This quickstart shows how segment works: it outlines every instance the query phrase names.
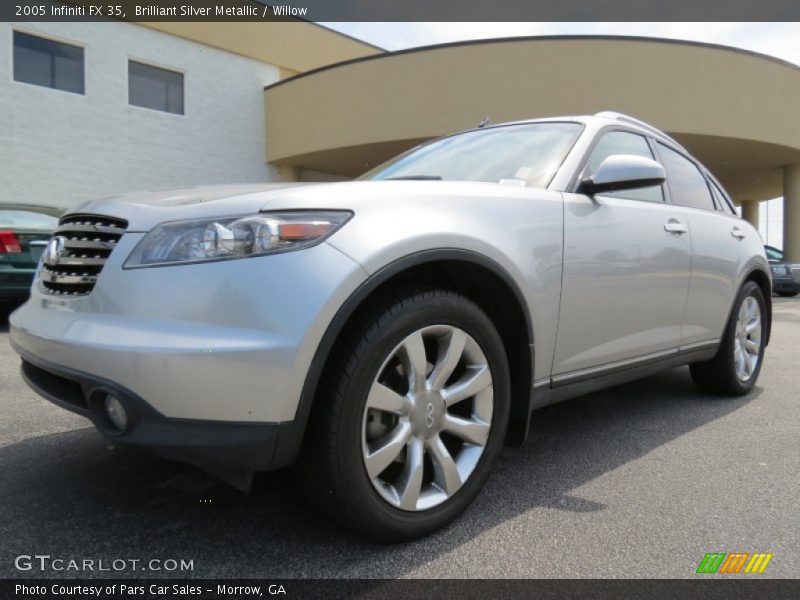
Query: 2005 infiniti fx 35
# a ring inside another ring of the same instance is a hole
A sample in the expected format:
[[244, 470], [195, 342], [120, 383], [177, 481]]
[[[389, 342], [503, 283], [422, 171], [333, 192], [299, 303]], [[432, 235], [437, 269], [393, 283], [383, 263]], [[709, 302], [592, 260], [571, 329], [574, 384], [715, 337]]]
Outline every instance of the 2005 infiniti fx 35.
[[746, 394], [757, 381], [770, 331], [770, 270], [758, 232], [736, 215], [730, 199], [716, 179], [670, 137], [640, 121], [612, 112], [594, 116], [545, 119], [479, 128], [426, 143], [378, 167], [353, 182], [201, 188], [123, 196], [88, 203], [63, 217], [43, 256], [30, 300], [11, 316], [11, 338], [28, 384], [54, 403], [88, 417], [113, 443], [138, 445], [199, 466], [239, 486], [248, 486], [252, 473], [296, 464], [299, 480], [332, 515], [362, 534], [385, 541], [413, 538], [437, 530], [460, 513], [479, 493], [504, 442], [522, 443], [534, 408], [687, 363], [700, 390], [732, 396]]

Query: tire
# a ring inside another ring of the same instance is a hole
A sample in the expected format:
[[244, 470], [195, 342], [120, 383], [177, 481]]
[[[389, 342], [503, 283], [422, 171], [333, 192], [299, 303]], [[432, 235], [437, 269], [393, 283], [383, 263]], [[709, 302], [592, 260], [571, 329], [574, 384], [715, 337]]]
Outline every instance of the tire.
[[800, 292], [787, 292], [783, 291], [785, 292], [777, 292], [778, 296], [785, 297], [793, 297], [797, 296]]
[[[509, 371], [504, 347], [494, 324], [474, 302], [452, 291], [428, 288], [390, 290], [361, 309], [334, 346], [322, 376], [296, 472], [311, 501], [320, 506], [340, 524], [362, 536], [380, 542], [398, 542], [421, 537], [442, 528], [466, 509], [483, 487], [503, 443], [508, 421], [510, 398]], [[414, 377], [413, 372], [421, 372], [419, 356], [426, 358], [425, 375]], [[454, 423], [459, 425], [458, 432], [474, 444], [450, 433]], [[430, 386], [442, 388], [440, 393], [427, 391]], [[383, 466], [398, 447], [396, 458]], [[458, 364], [448, 359], [459, 355]], [[473, 396], [464, 395], [480, 388]], [[455, 364], [448, 378], [447, 369]]]
[[[729, 396], [741, 396], [747, 394], [753, 387], [758, 379], [763, 361], [766, 337], [766, 304], [763, 293], [755, 282], [749, 281], [742, 286], [736, 299], [717, 354], [711, 360], [690, 365], [691, 374], [695, 383], [702, 391]], [[753, 307], [757, 307], [757, 323], [751, 315]], [[744, 343], [744, 355], [739, 352]], [[758, 344], [757, 350], [753, 344]]]

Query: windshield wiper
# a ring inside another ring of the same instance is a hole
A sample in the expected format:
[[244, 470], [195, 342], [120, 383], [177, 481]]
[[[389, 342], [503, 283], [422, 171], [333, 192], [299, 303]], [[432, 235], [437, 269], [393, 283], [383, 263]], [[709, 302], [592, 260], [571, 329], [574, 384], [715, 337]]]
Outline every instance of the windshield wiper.
[[443, 177], [436, 175], [407, 175], [405, 176], [390, 177], [386, 180], [410, 180], [435, 181], [433, 180], [443, 181]]

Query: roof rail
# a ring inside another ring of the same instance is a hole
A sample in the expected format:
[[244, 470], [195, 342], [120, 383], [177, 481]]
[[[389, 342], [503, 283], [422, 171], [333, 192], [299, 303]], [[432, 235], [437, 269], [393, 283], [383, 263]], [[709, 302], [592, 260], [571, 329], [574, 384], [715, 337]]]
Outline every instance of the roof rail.
[[637, 118], [621, 113], [613, 111], [602, 111], [595, 114], [594, 116], [630, 123], [635, 125], [651, 133], [666, 139], [677, 145], [685, 151], [686, 149], [676, 140], [664, 132], [649, 124]]

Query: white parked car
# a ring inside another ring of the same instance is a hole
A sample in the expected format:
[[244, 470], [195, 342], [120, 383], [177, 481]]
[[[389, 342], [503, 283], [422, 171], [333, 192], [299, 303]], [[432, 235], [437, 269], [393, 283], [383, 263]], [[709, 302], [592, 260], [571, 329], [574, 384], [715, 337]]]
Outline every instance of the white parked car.
[[23, 359], [22, 371], [30, 386], [58, 405], [86, 416], [114, 443], [138, 445], [199, 466], [243, 488], [255, 472], [294, 464], [310, 495], [350, 528], [379, 540], [405, 540], [437, 530], [459, 514], [479, 493], [504, 442], [519, 444], [525, 439], [531, 411], [550, 403], [688, 363], [700, 390], [729, 395], [746, 394], [757, 381], [770, 331], [770, 270], [758, 233], [738, 216], [718, 181], [670, 137], [637, 120], [613, 113], [546, 119], [479, 128], [420, 145], [352, 182], [202, 188], [122, 196], [88, 203], [65, 215], [45, 252], [30, 300], [11, 316], [11, 341]]

